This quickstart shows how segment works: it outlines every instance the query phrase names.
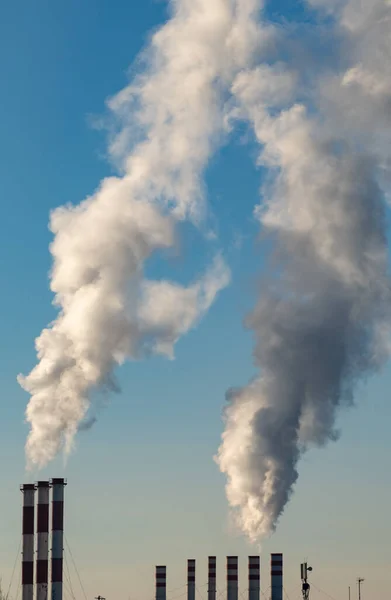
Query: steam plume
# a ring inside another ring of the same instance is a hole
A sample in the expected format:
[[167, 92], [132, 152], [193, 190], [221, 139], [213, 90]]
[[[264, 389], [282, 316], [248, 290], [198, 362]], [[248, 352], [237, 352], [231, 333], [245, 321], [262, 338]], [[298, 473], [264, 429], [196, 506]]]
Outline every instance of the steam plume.
[[145, 70], [108, 103], [118, 122], [118, 130], [111, 140], [110, 153], [123, 170], [123, 176], [106, 178], [93, 195], [78, 206], [61, 207], [52, 213], [50, 227], [55, 236], [51, 249], [54, 260], [51, 283], [60, 315], [36, 340], [39, 363], [27, 377], [19, 376], [19, 382], [32, 395], [26, 412], [31, 428], [26, 447], [28, 464], [42, 466], [52, 459], [63, 446], [69, 451], [78, 427], [83, 423], [89, 404], [89, 395], [96, 386], [109, 384], [114, 365], [151, 351], [172, 356], [175, 342], [200, 319], [229, 280], [228, 270], [219, 254], [202, 278], [187, 288], [168, 282], [143, 281], [143, 267], [146, 260], [157, 251], [171, 247], [175, 244], [176, 221], [186, 219], [199, 223], [205, 213], [201, 176], [211, 151], [219, 141], [224, 125], [222, 105], [225, 88], [239, 68], [254, 41], [249, 30], [246, 37], [240, 34], [242, 13], [252, 12], [250, 1], [237, 8], [234, 2], [223, 0], [178, 0], [172, 3], [172, 17], [153, 37], [144, 57]]
[[224, 105], [229, 88], [236, 74], [249, 64], [256, 49], [267, 43], [267, 29], [261, 37], [254, 17], [258, 6], [257, 0], [171, 0], [171, 20], [156, 32], [143, 56], [144, 70], [124, 89], [108, 102], [108, 106], [117, 123], [109, 147], [110, 155], [122, 171], [122, 176], [104, 179], [95, 194], [77, 206], [61, 207], [52, 213], [50, 227], [55, 236], [51, 249], [54, 260], [51, 283], [60, 315], [36, 340], [39, 363], [27, 377], [19, 376], [19, 383], [32, 395], [26, 412], [31, 428], [26, 447], [28, 465], [44, 466], [64, 445], [66, 453], [71, 448], [75, 434], [94, 422], [86, 418], [91, 390], [102, 385], [112, 387], [112, 369], [127, 358], [136, 358], [152, 351], [172, 357], [176, 340], [197, 323], [213, 302], [219, 291], [229, 283], [229, 271], [219, 253], [203, 277], [186, 288], [167, 281], [152, 282], [143, 279], [143, 265], [154, 252], [175, 246], [177, 222], [188, 218], [198, 226], [206, 214], [201, 174], [211, 153], [226, 132]]
[[335, 35], [343, 39], [344, 56], [340, 57], [337, 68], [314, 70], [311, 89], [302, 89], [303, 78], [297, 65], [262, 66], [239, 73], [231, 89], [236, 100], [235, 116], [249, 121], [262, 148], [260, 162], [270, 169], [270, 177], [263, 189], [263, 202], [255, 211], [264, 232], [270, 234], [275, 242], [277, 267], [263, 286], [256, 306], [246, 322], [255, 335], [254, 358], [260, 370], [260, 377], [245, 387], [229, 391], [223, 438], [217, 459], [222, 471], [227, 474], [227, 495], [243, 531], [254, 541], [272, 532], [290, 496], [298, 476], [297, 465], [301, 455], [312, 445], [320, 446], [337, 437], [335, 422], [338, 407], [351, 404], [357, 382], [379, 368], [388, 355], [388, 338], [390, 326], [390, 282], [388, 274], [384, 200], [390, 180], [391, 40], [391, 5], [379, 0], [364, 3], [354, 0], [344, 3], [312, 0], [313, 6], [333, 10]]

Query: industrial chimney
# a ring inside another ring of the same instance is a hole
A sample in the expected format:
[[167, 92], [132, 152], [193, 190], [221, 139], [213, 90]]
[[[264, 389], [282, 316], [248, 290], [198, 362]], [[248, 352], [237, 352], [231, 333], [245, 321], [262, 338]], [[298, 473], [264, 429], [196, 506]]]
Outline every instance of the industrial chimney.
[[52, 490], [52, 545], [51, 568], [51, 600], [62, 600], [63, 594], [63, 536], [64, 514], [64, 488], [66, 484], [65, 480], [61, 478], [51, 479], [50, 483]]
[[188, 559], [187, 566], [187, 599], [190, 600], [195, 600], [195, 581], [196, 561], [193, 559]]
[[227, 559], [227, 600], [238, 600], [238, 556], [228, 556]]
[[260, 556], [249, 556], [248, 569], [248, 578], [249, 576], [248, 591], [249, 595], [248, 596], [249, 600], [260, 600]]
[[34, 506], [35, 488], [34, 484], [25, 484], [20, 487], [23, 494], [23, 506], [22, 529], [23, 542], [22, 547], [22, 600], [33, 600], [34, 596]]
[[216, 600], [216, 557], [211, 555], [208, 559], [208, 600]]
[[36, 568], [36, 600], [47, 600], [48, 596], [48, 557], [49, 549], [48, 545], [49, 541], [49, 481], [40, 481], [36, 483], [37, 495], [37, 545]]
[[155, 600], [166, 600], [166, 566], [156, 566], [156, 582], [155, 586], [156, 586]]
[[272, 553], [271, 556], [271, 600], [283, 600], [283, 557], [282, 553]]

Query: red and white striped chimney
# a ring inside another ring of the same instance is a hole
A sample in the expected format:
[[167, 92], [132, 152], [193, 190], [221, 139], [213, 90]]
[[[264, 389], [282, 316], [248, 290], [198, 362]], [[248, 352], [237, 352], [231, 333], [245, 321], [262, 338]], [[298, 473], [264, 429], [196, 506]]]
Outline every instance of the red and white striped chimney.
[[166, 600], [166, 566], [156, 566], [155, 577], [156, 581], [155, 586], [156, 591], [155, 594], [155, 600]]
[[63, 540], [64, 518], [64, 488], [66, 484], [65, 480], [61, 478], [55, 478], [50, 481], [52, 492], [52, 545], [51, 568], [51, 600], [62, 600], [63, 596]]
[[227, 600], [238, 600], [238, 556], [228, 556], [227, 559]]
[[195, 585], [196, 565], [196, 561], [193, 559], [188, 559], [187, 564], [187, 600], [195, 600]]
[[248, 570], [249, 582], [248, 586], [249, 596], [248, 595], [249, 600], [260, 600], [260, 556], [249, 556]]
[[33, 600], [34, 596], [34, 508], [35, 488], [35, 484], [25, 484], [20, 487], [23, 494], [23, 503], [22, 534], [23, 538], [22, 551], [22, 600]]
[[47, 600], [48, 596], [48, 554], [49, 550], [48, 546], [49, 528], [49, 481], [40, 481], [36, 483], [37, 493], [37, 546], [36, 569], [36, 600]]
[[208, 559], [208, 600], [216, 600], [216, 557], [211, 555]]
[[272, 553], [271, 556], [271, 600], [283, 600], [283, 553]]

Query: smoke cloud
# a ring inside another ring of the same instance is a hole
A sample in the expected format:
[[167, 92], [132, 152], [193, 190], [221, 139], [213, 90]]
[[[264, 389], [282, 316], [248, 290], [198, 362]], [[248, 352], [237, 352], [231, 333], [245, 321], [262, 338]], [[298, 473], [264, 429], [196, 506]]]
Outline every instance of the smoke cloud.
[[[260, 147], [259, 163], [268, 170], [254, 214], [263, 234], [271, 237], [275, 250], [253, 311], [245, 320], [255, 339], [254, 357], [260, 375], [246, 386], [228, 391], [224, 433], [216, 460], [227, 477], [227, 497], [243, 532], [254, 542], [273, 532], [296, 483], [300, 457], [312, 446], [321, 446], [337, 438], [336, 420], [339, 407], [352, 405], [356, 384], [380, 368], [389, 355], [390, 297], [385, 212], [391, 181], [390, 129], [391, 103], [391, 4], [383, 0], [306, 0], [318, 17], [304, 29], [308, 36], [295, 35], [292, 26], [276, 26], [261, 20], [261, 0], [172, 0], [170, 20], [154, 34], [143, 56], [143, 70], [107, 104], [115, 122], [108, 150], [122, 175], [103, 180], [94, 194], [79, 205], [62, 207], [51, 214], [53, 268], [50, 283], [59, 312], [57, 318], [36, 340], [39, 363], [27, 377], [19, 377], [20, 384], [32, 395], [26, 413], [31, 428], [26, 447], [28, 465], [44, 466], [63, 448], [69, 453], [77, 431], [92, 427], [96, 417], [87, 417], [91, 394], [97, 387], [113, 387], [113, 368], [127, 360], [158, 353], [172, 359], [176, 342], [200, 321], [231, 277], [220, 252], [199, 279], [186, 286], [170, 281], [150, 281], [143, 276], [146, 262], [154, 254], [176, 246], [178, 225], [186, 219], [199, 226], [208, 214], [201, 176], [210, 156], [238, 120], [248, 122]], [[327, 57], [317, 51], [308, 59], [309, 48], [319, 33], [331, 49]]]
[[19, 382], [31, 395], [26, 414], [31, 428], [26, 445], [28, 465], [44, 466], [63, 448], [69, 452], [78, 428], [83, 426], [91, 392], [98, 386], [110, 385], [113, 367], [129, 358], [138, 358], [146, 353], [155, 352], [172, 357], [176, 341], [197, 323], [213, 302], [218, 292], [228, 284], [229, 272], [220, 254], [202, 278], [188, 287], [165, 281], [146, 281], [143, 277], [144, 264], [155, 252], [175, 246], [177, 222], [188, 218], [198, 225], [206, 214], [202, 181], [202, 171], [213, 148], [219, 143], [224, 128], [223, 93], [251, 42], [251, 31], [241, 49], [236, 42], [238, 27], [236, 9], [233, 3], [222, 0], [180, 0], [172, 3], [172, 18], [154, 35], [144, 55], [144, 69], [126, 88], [109, 101], [108, 105], [118, 124], [110, 142], [110, 154], [122, 170], [122, 176], [104, 179], [94, 194], [79, 205], [62, 207], [53, 212], [50, 223], [54, 238], [51, 248], [54, 261], [50, 284], [59, 310], [58, 318], [35, 340], [39, 363], [27, 377], [19, 376]]
[[26, 447], [28, 466], [43, 466], [61, 450], [70, 451], [76, 432], [94, 424], [86, 417], [92, 392], [99, 387], [113, 388], [112, 368], [128, 359], [156, 353], [172, 358], [176, 341], [196, 324], [208, 310], [218, 294], [229, 282], [230, 274], [220, 252], [202, 277], [187, 287], [168, 281], [147, 281], [143, 275], [145, 263], [156, 253], [176, 246], [177, 224], [187, 219], [199, 227], [207, 215], [202, 178], [204, 168], [211, 154], [228, 132], [224, 107], [234, 76], [250, 63], [256, 50], [266, 43], [269, 35], [267, 29], [260, 37], [255, 18], [257, 0], [171, 0], [171, 18], [153, 36], [141, 58], [142, 68], [129, 85], [108, 101], [112, 122], [109, 154], [122, 176], [105, 178], [94, 194], [79, 205], [57, 208], [51, 215], [50, 228], [53, 233], [51, 286], [59, 312], [57, 319], [35, 340], [39, 363], [28, 376], [19, 376], [18, 381], [31, 396], [26, 413], [30, 429]]
[[310, 446], [321, 446], [338, 437], [335, 425], [338, 407], [352, 404], [356, 384], [380, 367], [389, 354], [390, 310], [390, 282], [388, 270], [385, 213], [385, 200], [390, 179], [390, 128], [391, 88], [390, 84], [391, 6], [383, 1], [332, 3], [313, 0], [312, 5], [333, 12], [335, 36], [343, 40], [344, 53], [336, 65], [317, 66], [310, 86], [303, 87], [304, 78], [297, 63], [266, 64], [239, 73], [231, 89], [236, 102], [230, 117], [248, 120], [261, 147], [260, 163], [269, 169], [269, 177], [262, 190], [262, 203], [254, 210], [263, 232], [273, 238], [275, 250], [272, 272], [264, 279], [258, 302], [245, 324], [255, 333], [254, 359], [260, 370], [260, 376], [245, 387], [228, 392], [223, 438], [217, 458], [220, 468], [227, 476], [227, 497], [241, 528], [253, 542], [274, 531], [298, 477], [297, 464], [302, 455]]

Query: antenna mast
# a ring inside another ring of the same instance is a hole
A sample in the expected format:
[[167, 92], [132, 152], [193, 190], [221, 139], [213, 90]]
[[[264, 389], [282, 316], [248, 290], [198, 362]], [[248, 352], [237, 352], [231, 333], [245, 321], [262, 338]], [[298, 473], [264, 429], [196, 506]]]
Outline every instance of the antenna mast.
[[361, 600], [361, 584], [366, 580], [363, 578], [359, 577], [357, 578], [358, 588], [358, 600]]
[[308, 566], [307, 562], [300, 564], [301, 572], [302, 590], [302, 594], [303, 600], [309, 600], [310, 589], [310, 585], [308, 582], [308, 571], [312, 571], [312, 567]]

